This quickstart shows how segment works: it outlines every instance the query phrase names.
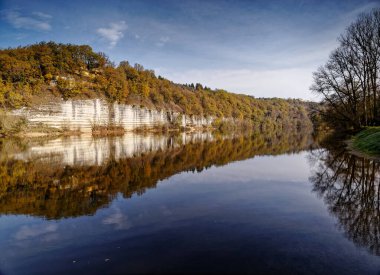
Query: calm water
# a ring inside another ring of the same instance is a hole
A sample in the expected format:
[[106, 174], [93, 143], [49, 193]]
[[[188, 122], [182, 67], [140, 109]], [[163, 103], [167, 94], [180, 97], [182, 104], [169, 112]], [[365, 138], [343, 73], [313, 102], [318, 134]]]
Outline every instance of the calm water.
[[223, 136], [207, 133], [198, 133], [175, 136], [127, 135], [123, 137], [94, 139], [84, 136], [32, 142], [1, 140], [0, 174], [0, 274], [81, 274], [210, 272], [219, 273], [245, 273], [380, 274], [380, 246], [379, 163], [350, 155], [337, 145], [332, 149], [317, 145], [310, 136], [301, 134], [244, 136]]

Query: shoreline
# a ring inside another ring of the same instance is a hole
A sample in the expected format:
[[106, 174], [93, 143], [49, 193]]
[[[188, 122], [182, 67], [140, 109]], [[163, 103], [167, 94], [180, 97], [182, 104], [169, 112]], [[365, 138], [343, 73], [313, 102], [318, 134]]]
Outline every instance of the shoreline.
[[213, 131], [217, 129], [213, 126], [205, 127], [194, 127], [186, 126], [188, 127], [168, 128], [157, 127], [143, 128], [137, 128], [132, 130], [118, 129], [115, 130], [111, 129], [105, 129], [89, 131], [73, 130], [64, 130], [56, 128], [48, 128], [47, 127], [48, 131], [41, 131], [41, 129], [36, 129], [35, 131], [31, 130], [33, 129], [25, 130], [15, 133], [7, 133], [0, 135], [0, 138], [14, 138], [12, 137], [21, 138], [52, 138], [56, 137], [89, 135], [93, 137], [103, 137], [122, 136], [128, 133], [145, 134], [155, 134], [178, 133], [187, 133], [205, 131]]
[[355, 156], [372, 160], [380, 161], [380, 156], [375, 156], [362, 151], [359, 149], [355, 148], [354, 144], [353, 144], [354, 142], [351, 137], [351, 139], [347, 140], [344, 141], [345, 145], [346, 143], [346, 148], [348, 152]]
[[374, 160], [380, 160], [379, 143], [380, 131], [380, 127], [369, 127], [364, 129], [350, 138], [350, 139], [345, 141], [348, 151], [356, 156], [363, 157]]

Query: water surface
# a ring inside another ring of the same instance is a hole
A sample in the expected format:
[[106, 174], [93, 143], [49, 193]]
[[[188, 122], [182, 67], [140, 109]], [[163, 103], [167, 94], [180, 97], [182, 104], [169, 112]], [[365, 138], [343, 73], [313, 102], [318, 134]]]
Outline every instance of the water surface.
[[312, 273], [377, 274], [380, 270], [379, 166], [377, 162], [349, 155], [342, 147], [331, 149], [316, 145], [311, 136], [300, 133], [278, 135], [234, 135], [224, 136], [208, 133], [195, 133], [172, 136], [137, 135], [128, 134], [123, 137], [94, 139], [84, 136], [33, 142], [1, 140], [0, 173], [0, 273], [7, 274], [144, 273], [212, 272], [217, 273]]

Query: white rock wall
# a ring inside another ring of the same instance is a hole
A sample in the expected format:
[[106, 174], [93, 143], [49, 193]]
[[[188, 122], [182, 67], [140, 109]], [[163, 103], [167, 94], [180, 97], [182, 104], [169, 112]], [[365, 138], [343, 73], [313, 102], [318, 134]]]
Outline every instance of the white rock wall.
[[49, 126], [59, 128], [65, 127], [74, 130], [78, 129], [84, 132], [90, 132], [93, 125], [105, 125], [114, 124], [123, 126], [127, 130], [132, 130], [139, 127], [152, 127], [176, 121], [177, 117], [181, 122], [182, 126], [199, 126], [212, 124], [212, 118], [207, 119], [203, 117], [181, 115], [182, 119], [179, 118], [180, 114], [170, 111], [164, 111], [150, 110], [135, 106], [115, 103], [111, 104], [103, 100], [98, 99], [82, 100], [65, 100], [58, 99], [57, 102], [53, 102], [33, 107], [26, 107], [13, 111], [13, 114], [25, 116], [29, 120], [31, 124], [43, 123]]

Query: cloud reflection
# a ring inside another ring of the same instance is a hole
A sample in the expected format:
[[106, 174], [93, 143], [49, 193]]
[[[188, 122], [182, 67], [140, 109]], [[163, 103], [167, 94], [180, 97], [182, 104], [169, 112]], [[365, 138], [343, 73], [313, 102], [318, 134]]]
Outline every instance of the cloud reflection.
[[42, 224], [40, 225], [32, 225], [28, 226], [26, 225], [21, 227], [19, 231], [16, 232], [15, 236], [14, 236], [16, 240], [24, 240], [37, 237], [43, 236], [45, 237], [44, 239], [48, 241], [52, 239], [51, 238], [43, 235], [48, 235], [48, 234], [56, 232], [58, 228], [58, 224], [52, 224], [44, 225], [46, 224]]
[[102, 220], [102, 223], [105, 225], [114, 225], [114, 228], [117, 230], [125, 230], [131, 228], [132, 225], [128, 219], [127, 215], [123, 214], [119, 208], [116, 208], [114, 213]]

